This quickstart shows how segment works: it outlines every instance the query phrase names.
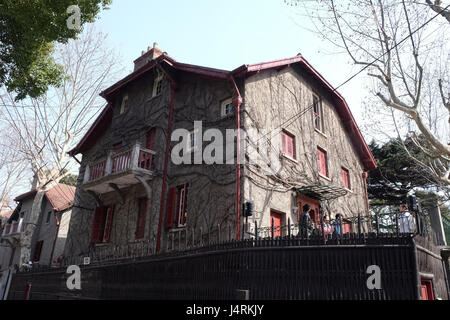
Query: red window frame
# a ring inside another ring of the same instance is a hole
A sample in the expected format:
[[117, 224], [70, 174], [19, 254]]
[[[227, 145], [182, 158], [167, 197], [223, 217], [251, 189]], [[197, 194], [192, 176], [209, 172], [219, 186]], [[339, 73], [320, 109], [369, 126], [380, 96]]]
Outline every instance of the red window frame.
[[166, 229], [175, 228], [181, 228], [186, 225], [187, 215], [187, 200], [188, 184], [184, 184], [179, 186], [170, 188], [168, 194], [166, 209]]
[[137, 221], [136, 225], [135, 238], [136, 240], [143, 239], [145, 236], [145, 227], [147, 212], [147, 202], [148, 202], [146, 197], [144, 197], [138, 199], [138, 210]]
[[283, 154], [293, 159], [296, 159], [296, 153], [295, 136], [288, 132], [284, 130], [282, 132], [282, 144]]
[[318, 169], [319, 173], [323, 176], [328, 177], [329, 171], [328, 173], [327, 156], [327, 152], [323, 149], [319, 147], [317, 149], [317, 153]]
[[342, 181], [343, 185], [346, 189], [351, 190], [350, 175], [350, 174], [349, 170], [343, 167], [341, 167], [341, 171]]
[[98, 243], [109, 242], [110, 240], [112, 228], [113, 220], [115, 205], [108, 206], [101, 206], [96, 208], [94, 212], [94, 216], [92, 229], [91, 236], [91, 243]]

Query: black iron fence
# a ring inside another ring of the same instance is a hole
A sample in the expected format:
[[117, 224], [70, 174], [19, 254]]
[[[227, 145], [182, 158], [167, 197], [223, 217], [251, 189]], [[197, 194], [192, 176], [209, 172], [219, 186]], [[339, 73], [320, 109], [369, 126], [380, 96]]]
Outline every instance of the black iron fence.
[[[293, 237], [263, 238], [234, 241], [195, 248], [188, 251], [174, 251], [152, 256], [123, 260], [97, 265], [81, 266], [81, 290], [69, 291], [66, 286], [67, 275], [64, 268], [40, 272], [20, 273], [16, 274], [11, 286], [10, 299], [24, 299], [27, 287], [31, 283], [31, 299], [166, 299], [207, 300], [236, 299], [238, 292], [247, 291], [249, 299], [313, 300], [317, 299], [342, 300], [418, 299], [417, 282], [417, 274], [414, 268], [415, 260], [412, 238], [407, 234], [400, 235], [390, 234], [376, 235], [375, 233], [359, 234], [350, 233], [340, 238], [335, 237], [324, 243], [323, 237], [313, 236], [309, 238]], [[367, 283], [369, 277], [368, 268], [374, 265], [379, 267], [382, 273], [380, 288], [371, 288]]]

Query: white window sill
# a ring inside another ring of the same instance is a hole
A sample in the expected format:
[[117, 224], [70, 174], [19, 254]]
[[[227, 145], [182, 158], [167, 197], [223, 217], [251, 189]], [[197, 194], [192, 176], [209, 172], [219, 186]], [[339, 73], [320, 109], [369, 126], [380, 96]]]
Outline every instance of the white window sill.
[[282, 154], [282, 157], [287, 159], [293, 162], [298, 164], [298, 160], [295, 159], [288, 156], [284, 154]]
[[326, 138], [328, 138], [326, 134], [319, 130], [320, 129], [315, 128], [315, 132], [319, 133], [321, 135]]
[[319, 177], [320, 177], [330, 182], [332, 181], [331, 178], [330, 178], [319, 173]]

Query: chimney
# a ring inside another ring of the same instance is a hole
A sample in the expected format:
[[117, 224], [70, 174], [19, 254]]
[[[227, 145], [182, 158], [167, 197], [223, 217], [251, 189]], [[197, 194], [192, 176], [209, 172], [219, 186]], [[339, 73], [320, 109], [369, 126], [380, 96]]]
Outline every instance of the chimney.
[[163, 53], [158, 47], [157, 43], [155, 41], [152, 48], [150, 47], [147, 48], [147, 52], [143, 51], [142, 52], [141, 57], [137, 58], [134, 62], [135, 65], [134, 70], [135, 71], [139, 69], [144, 66], [151, 61], [156, 59], [157, 58]]

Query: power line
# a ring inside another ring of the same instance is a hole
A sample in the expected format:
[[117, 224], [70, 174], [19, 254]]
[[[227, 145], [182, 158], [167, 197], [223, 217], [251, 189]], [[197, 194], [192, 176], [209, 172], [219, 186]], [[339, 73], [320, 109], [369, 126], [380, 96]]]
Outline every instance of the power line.
[[[407, 36], [398, 42], [392, 47], [387, 50], [387, 51], [382, 53], [379, 57], [375, 59], [370, 63], [369, 63], [356, 73], [351, 76], [346, 80], [338, 86], [331, 91], [332, 93], [336, 92], [339, 88], [343, 86], [352, 80], [361, 73], [368, 68], [378, 61], [388, 53], [389, 53], [394, 49], [407, 40], [414, 34], [424, 27], [433, 20], [441, 14], [441, 13], [446, 11], [450, 6], [449, 5], [443, 9], [412, 32]], [[313, 104], [309, 106], [304, 110], [303, 110], [298, 114], [296, 114], [274, 129], [270, 131], [266, 134], [256, 141], [256, 143], [263, 138], [282, 127], [287, 127], [285, 126], [289, 121], [293, 120], [288, 126], [292, 124], [296, 117], [300, 114], [309, 110], [314, 106], [314, 101]]]

